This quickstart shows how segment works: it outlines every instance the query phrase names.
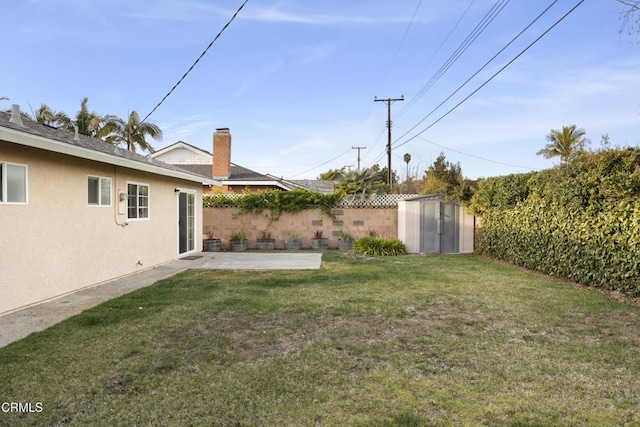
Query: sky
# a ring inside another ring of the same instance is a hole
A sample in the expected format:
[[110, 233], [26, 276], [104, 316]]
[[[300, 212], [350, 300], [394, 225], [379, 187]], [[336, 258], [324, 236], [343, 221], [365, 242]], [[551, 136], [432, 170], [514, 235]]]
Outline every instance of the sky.
[[[314, 179], [329, 169], [357, 169], [357, 150], [351, 147], [362, 147], [360, 167], [387, 166], [387, 103], [373, 100], [405, 98], [391, 103], [392, 131], [392, 169], [403, 178], [408, 170], [403, 155], [410, 154], [409, 173], [420, 177], [442, 151], [450, 162], [459, 163], [466, 178], [474, 179], [550, 168], [558, 162], [535, 155], [545, 144], [550, 130], [574, 124], [585, 130], [593, 148], [599, 148], [602, 135], [607, 134], [612, 145], [640, 146], [640, 43], [623, 29], [622, 5], [614, 0], [586, 0], [538, 41], [534, 41], [575, 6], [580, 0], [490, 0], [322, 0], [250, 0], [197, 64], [147, 120], [163, 129], [163, 141], [150, 141], [156, 150], [181, 140], [210, 152], [215, 128], [229, 128], [232, 136], [232, 162], [259, 172], [289, 179]], [[143, 118], [152, 111], [229, 21], [245, 0], [27, 0], [2, 3], [3, 33], [0, 85], [1, 109], [17, 103], [27, 113], [45, 103], [55, 110], [74, 116], [85, 96], [90, 110], [126, 118], [133, 109]], [[511, 43], [532, 22], [553, 2], [553, 6]]]

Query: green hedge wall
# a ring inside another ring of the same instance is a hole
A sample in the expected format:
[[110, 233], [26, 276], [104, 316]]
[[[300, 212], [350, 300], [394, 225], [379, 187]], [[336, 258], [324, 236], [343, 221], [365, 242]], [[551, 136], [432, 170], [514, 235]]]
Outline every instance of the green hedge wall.
[[[516, 179], [512, 176], [489, 179], [490, 189], [481, 187], [475, 197], [476, 211], [481, 213], [476, 239], [476, 249], [478, 253], [506, 260], [516, 264], [590, 285], [623, 292], [640, 297], [640, 149], [628, 149], [587, 153], [572, 163], [537, 173], [523, 175]], [[491, 198], [496, 194], [511, 194], [513, 197]], [[503, 188], [510, 188], [512, 192], [505, 192]]]

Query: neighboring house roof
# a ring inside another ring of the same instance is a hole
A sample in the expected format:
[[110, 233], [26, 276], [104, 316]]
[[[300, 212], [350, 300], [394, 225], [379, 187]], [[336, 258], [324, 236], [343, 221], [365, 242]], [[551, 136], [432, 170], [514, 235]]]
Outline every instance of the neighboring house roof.
[[82, 158], [129, 168], [204, 184], [221, 186], [220, 182], [212, 179], [210, 175], [208, 177], [196, 175], [180, 167], [161, 162], [150, 157], [141, 155], [94, 138], [76, 134], [55, 128], [26, 118], [22, 118], [22, 125], [10, 121], [12, 113], [0, 112], [0, 140]]
[[182, 153], [190, 153], [190, 157], [181, 156], [181, 159], [176, 158], [177, 162], [183, 162], [186, 164], [212, 164], [212, 153], [183, 141], [178, 141], [176, 143], [154, 152], [152, 157], [157, 157], [164, 156], [171, 153], [171, 152], [178, 151]]
[[[213, 154], [187, 143], [183, 141], [179, 141], [153, 153], [152, 157], [160, 157], [166, 162], [179, 166], [193, 173], [210, 178], [213, 176]], [[265, 175], [247, 168], [231, 162], [229, 165], [229, 176], [225, 179], [218, 180], [224, 185], [233, 186], [254, 186], [277, 187], [287, 191], [299, 187], [287, 181], [270, 175]]]
[[[218, 178], [224, 185], [231, 186], [276, 187], [285, 190], [290, 190], [298, 188], [324, 193], [331, 193], [335, 187], [335, 181], [317, 180], [288, 180], [269, 174], [262, 174], [229, 161], [228, 172], [228, 177], [223, 179]], [[209, 178], [213, 178], [213, 160], [214, 154], [183, 141], [179, 141], [153, 153], [151, 157], [162, 159], [164, 162], [179, 166], [193, 173]], [[216, 129], [216, 134], [220, 131], [228, 135], [228, 128]], [[230, 151], [230, 139], [228, 147]]]

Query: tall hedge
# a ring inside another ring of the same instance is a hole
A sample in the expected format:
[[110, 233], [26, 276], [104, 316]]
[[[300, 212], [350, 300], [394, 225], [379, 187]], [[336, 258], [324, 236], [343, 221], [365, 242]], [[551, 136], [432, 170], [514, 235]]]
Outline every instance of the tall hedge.
[[477, 230], [476, 247], [477, 252], [512, 262], [516, 264], [591, 285], [640, 296], [640, 148], [586, 153], [571, 163], [541, 172], [484, 180], [474, 198], [473, 209], [480, 214], [480, 225]]

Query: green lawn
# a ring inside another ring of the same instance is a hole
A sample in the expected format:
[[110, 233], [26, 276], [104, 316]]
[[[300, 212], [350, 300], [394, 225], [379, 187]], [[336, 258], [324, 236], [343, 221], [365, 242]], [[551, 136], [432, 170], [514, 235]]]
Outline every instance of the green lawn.
[[551, 425], [640, 425], [640, 309], [597, 292], [475, 256], [407, 256], [383, 258], [360, 258], [338, 253], [325, 253], [321, 270], [252, 272], [214, 271], [189, 271], [87, 311], [56, 326], [0, 350], [0, 402], [40, 402], [43, 411], [19, 414], [0, 412], [0, 424], [49, 425], [53, 424], [108, 425], [334, 426]]

